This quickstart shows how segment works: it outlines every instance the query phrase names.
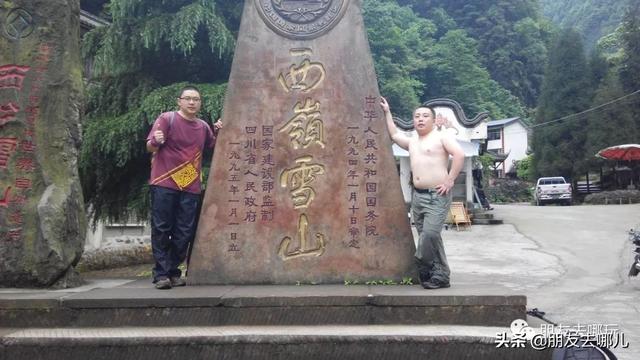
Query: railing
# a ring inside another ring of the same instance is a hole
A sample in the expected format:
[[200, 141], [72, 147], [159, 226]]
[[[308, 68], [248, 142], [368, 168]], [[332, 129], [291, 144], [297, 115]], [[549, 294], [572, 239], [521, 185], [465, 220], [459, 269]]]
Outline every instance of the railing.
[[582, 194], [587, 194], [600, 192], [603, 190], [602, 189], [599, 182], [591, 182], [587, 183], [586, 181], [578, 181], [576, 185], [576, 189], [577, 193]]

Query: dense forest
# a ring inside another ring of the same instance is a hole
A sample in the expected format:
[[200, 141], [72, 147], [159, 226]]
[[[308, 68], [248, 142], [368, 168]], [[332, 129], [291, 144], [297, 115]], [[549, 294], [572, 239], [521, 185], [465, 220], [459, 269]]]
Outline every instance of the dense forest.
[[622, 19], [629, 4], [629, 0], [610, 0], [606, 1], [594, 0], [540, 0], [544, 16], [549, 19], [560, 28], [572, 28], [576, 31], [581, 34], [583, 40], [586, 48], [591, 49], [597, 45], [598, 40], [614, 32], [620, 26]]
[[[593, 156], [596, 150], [613, 143], [638, 142], [640, 123], [640, 6], [637, 1], [619, 0], [606, 12], [594, 1], [485, 0], [481, 2], [457, 0], [363, 0], [363, 13], [380, 89], [401, 116], [407, 117], [416, 105], [433, 98], [447, 97], [459, 101], [469, 115], [488, 110], [492, 119], [519, 116], [533, 127], [531, 175], [563, 175], [576, 179], [599, 162]], [[160, 112], [173, 109], [177, 90], [186, 82], [197, 84], [203, 92], [203, 118], [209, 122], [220, 115], [244, 1], [207, 0], [82, 0], [82, 7], [109, 20], [111, 25], [94, 29], [83, 37], [83, 57], [93, 60], [94, 68], [87, 86], [87, 102], [80, 166], [85, 198], [96, 218], [146, 217], [148, 164], [143, 142], [150, 125]]]

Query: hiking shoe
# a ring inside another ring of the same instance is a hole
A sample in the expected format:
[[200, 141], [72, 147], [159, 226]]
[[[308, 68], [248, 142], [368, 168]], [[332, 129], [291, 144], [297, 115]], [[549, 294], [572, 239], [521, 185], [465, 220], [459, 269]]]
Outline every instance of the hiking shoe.
[[421, 283], [422, 287], [426, 289], [450, 288], [450, 284], [448, 281], [446, 282], [436, 279], [431, 279], [429, 280]]
[[172, 288], [172, 281], [167, 278], [161, 278], [160, 280], [159, 278], [155, 284], [155, 288], [163, 290]]
[[178, 287], [185, 286], [186, 284], [185, 280], [183, 278], [179, 277], [171, 277], [170, 279], [170, 283], [172, 287]]

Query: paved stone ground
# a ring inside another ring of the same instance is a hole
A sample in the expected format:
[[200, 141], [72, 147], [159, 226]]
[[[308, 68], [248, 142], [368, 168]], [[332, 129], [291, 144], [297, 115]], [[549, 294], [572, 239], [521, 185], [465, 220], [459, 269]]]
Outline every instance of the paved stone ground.
[[470, 231], [446, 230], [443, 235], [452, 271], [452, 286], [493, 286], [497, 284], [507, 287], [527, 296], [528, 308], [538, 308], [547, 313], [546, 317], [554, 322], [569, 326], [601, 324], [619, 328], [630, 345], [626, 348], [617, 347], [613, 352], [622, 360], [640, 360], [640, 278], [628, 278], [627, 273], [632, 260], [632, 247], [626, 232], [640, 223], [640, 204], [627, 205], [549, 206], [539, 207], [520, 204], [495, 206], [494, 215], [505, 221], [505, 225], [489, 226], [472, 226]]
[[97, 279], [120, 278], [150, 278], [151, 270], [154, 265], [152, 264], [141, 264], [139, 265], [133, 265], [129, 266], [110, 269], [96, 270], [81, 272], [81, 276], [85, 279]]

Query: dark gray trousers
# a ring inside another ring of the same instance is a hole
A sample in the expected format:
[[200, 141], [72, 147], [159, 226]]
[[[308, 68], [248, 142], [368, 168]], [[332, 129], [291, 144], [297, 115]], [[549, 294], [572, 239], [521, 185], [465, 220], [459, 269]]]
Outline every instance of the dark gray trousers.
[[445, 282], [449, 282], [450, 276], [450, 272], [441, 235], [441, 231], [450, 208], [451, 202], [451, 195], [439, 196], [435, 191], [427, 193], [421, 193], [414, 190], [412, 200], [412, 217], [419, 235], [419, 239], [415, 256], [421, 283], [430, 279], [435, 279]]

